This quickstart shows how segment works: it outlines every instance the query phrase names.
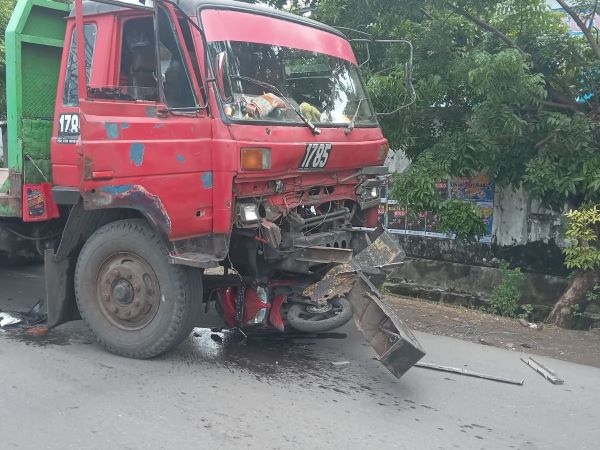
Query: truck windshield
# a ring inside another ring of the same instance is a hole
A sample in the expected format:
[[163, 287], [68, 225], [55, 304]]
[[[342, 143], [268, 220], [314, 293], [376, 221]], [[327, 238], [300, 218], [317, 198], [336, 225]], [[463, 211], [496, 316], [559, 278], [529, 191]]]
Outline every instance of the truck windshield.
[[223, 103], [225, 114], [232, 120], [249, 122], [256, 121], [264, 122], [303, 123], [294, 108], [299, 110], [306, 119], [319, 126], [346, 126], [354, 120], [354, 126], [377, 126], [377, 121], [356, 66], [347, 60], [320, 53], [268, 44], [231, 41], [211, 42], [219, 90]]

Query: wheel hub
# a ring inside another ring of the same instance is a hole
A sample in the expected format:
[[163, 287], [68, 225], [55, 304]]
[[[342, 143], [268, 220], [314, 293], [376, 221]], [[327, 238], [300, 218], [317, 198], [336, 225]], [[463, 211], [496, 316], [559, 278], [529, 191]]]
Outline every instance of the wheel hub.
[[97, 283], [98, 289], [100, 308], [109, 321], [119, 328], [127, 330], [136, 330], [144, 327], [152, 320], [156, 313], [160, 304], [159, 286], [157, 277], [151, 266], [143, 259], [137, 255], [130, 253], [121, 253], [110, 256], [103, 264], [100, 270]]
[[123, 305], [127, 305], [133, 303], [134, 293], [133, 286], [126, 280], [121, 279], [113, 286], [112, 293], [112, 297], [119, 303]]

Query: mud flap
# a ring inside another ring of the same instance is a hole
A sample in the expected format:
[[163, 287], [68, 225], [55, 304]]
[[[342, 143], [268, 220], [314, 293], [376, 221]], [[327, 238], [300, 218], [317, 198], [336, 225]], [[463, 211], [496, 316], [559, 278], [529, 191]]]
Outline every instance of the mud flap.
[[352, 263], [334, 267], [318, 282], [305, 289], [303, 294], [319, 304], [337, 296], [345, 296], [352, 305], [354, 318], [356, 325], [377, 353], [379, 361], [387, 367], [396, 377], [400, 377], [425, 355], [425, 351], [406, 325], [402, 321], [395, 310], [380, 292], [379, 288], [395, 267], [401, 263], [405, 256], [396, 239], [387, 232], [379, 229], [377, 239], [355, 256]]
[[53, 328], [63, 323], [80, 318], [76, 305], [73, 282], [76, 259], [75, 257], [68, 257], [58, 260], [56, 259], [53, 249], [47, 249], [44, 254], [44, 259], [46, 286], [46, 293], [47, 328]]

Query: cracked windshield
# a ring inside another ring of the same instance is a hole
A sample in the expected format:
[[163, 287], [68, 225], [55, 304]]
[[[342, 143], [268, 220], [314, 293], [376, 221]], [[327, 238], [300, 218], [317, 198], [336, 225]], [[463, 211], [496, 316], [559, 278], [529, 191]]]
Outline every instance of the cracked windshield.
[[215, 57], [215, 69], [225, 114], [232, 120], [249, 121], [255, 120], [288, 123], [303, 123], [297, 111], [311, 122], [323, 126], [346, 126], [354, 120], [356, 126], [374, 126], [378, 123], [358, 73], [357, 67], [342, 59], [314, 52], [272, 45], [241, 42], [226, 41], [212, 43]]

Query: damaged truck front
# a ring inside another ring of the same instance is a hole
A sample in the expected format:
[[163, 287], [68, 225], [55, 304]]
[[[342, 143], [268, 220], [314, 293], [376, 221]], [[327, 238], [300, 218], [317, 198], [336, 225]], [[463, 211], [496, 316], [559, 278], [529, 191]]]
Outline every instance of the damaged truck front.
[[[64, 47], [53, 81], [57, 85], [51, 136], [45, 148], [48, 165], [35, 164], [23, 143], [28, 131], [9, 127], [9, 152], [18, 155], [10, 172], [14, 179], [8, 187], [23, 211], [18, 212], [25, 227], [37, 236], [37, 251], [44, 251], [48, 293], [48, 319], [50, 327], [81, 316], [99, 342], [114, 353], [139, 358], [153, 357], [174, 347], [188, 335], [203, 310], [214, 305], [228, 327], [244, 331], [319, 332], [340, 327], [353, 317], [384, 363], [398, 377], [423, 356], [422, 349], [378, 291], [388, 272], [404, 258], [397, 242], [377, 225], [377, 211], [388, 149], [366, 91], [349, 41], [337, 30], [305, 18], [264, 7], [224, 0], [123, 0], [77, 1], [65, 25]], [[39, 8], [64, 9], [64, 5], [47, 0], [19, 0], [20, 23]], [[14, 27], [14, 50], [26, 51], [24, 31]], [[35, 183], [24, 184], [21, 180], [36, 170], [43, 176]], [[25, 111], [16, 109], [15, 119], [25, 120]], [[60, 240], [47, 230], [60, 229]]]

